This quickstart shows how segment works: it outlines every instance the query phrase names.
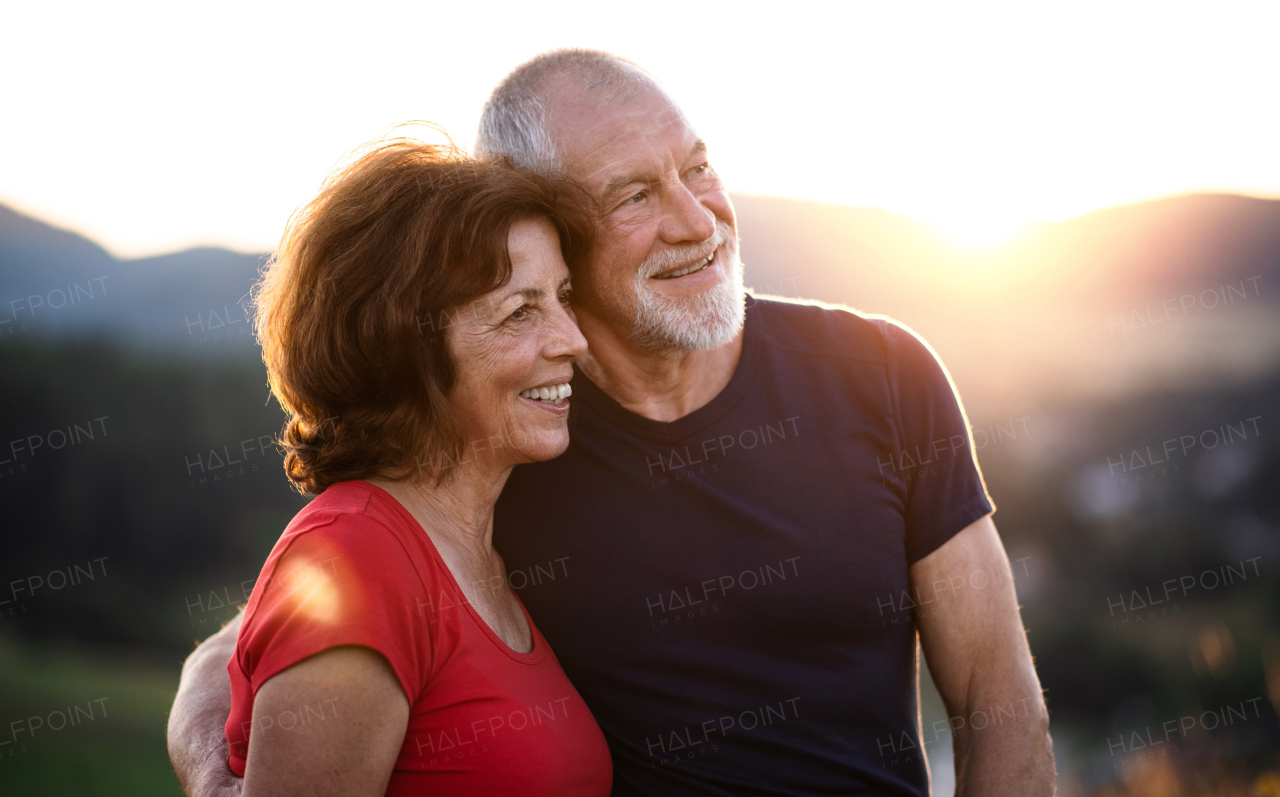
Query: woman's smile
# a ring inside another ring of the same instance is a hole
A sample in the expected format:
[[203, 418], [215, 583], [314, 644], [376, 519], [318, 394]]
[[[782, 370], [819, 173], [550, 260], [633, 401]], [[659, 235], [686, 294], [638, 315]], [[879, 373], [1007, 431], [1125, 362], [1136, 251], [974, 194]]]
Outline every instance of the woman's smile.
[[571, 384], [567, 381], [528, 389], [519, 394], [520, 398], [547, 408], [552, 407], [567, 407], [569, 398], [572, 394]]

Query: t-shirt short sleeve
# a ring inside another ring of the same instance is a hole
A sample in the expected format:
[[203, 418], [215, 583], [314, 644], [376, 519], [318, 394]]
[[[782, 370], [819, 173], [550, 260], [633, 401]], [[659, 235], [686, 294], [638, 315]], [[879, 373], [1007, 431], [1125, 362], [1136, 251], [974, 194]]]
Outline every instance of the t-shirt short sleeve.
[[888, 319], [879, 321], [886, 345], [888, 380], [899, 426], [901, 450], [894, 454], [907, 485], [905, 517], [906, 552], [909, 563], [915, 563], [937, 549], [970, 524], [995, 510], [988, 496], [976, 458], [967, 421], [955, 385], [934, 351], [910, 329]]
[[238, 662], [255, 693], [266, 680], [300, 661], [334, 647], [352, 645], [367, 647], [386, 657], [412, 706], [429, 675], [427, 625], [416, 620], [424, 586], [401, 542], [382, 523], [360, 514], [342, 512], [310, 519], [307, 528], [294, 533], [289, 541], [282, 540], [268, 561], [250, 599], [237, 650]]

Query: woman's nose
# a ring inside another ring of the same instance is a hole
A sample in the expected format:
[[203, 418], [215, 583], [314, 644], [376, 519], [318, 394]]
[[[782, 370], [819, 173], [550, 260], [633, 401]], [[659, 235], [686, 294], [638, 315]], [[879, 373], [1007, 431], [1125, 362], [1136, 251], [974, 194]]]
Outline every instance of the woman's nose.
[[588, 345], [578, 326], [570, 308], [566, 306], [559, 306], [553, 317], [553, 328], [546, 350], [546, 355], [551, 359], [566, 357], [576, 359], [586, 352]]

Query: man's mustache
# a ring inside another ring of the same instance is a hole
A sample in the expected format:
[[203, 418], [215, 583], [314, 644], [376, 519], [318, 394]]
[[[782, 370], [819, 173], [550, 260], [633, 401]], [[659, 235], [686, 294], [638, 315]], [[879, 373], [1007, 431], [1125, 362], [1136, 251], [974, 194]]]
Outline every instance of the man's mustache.
[[650, 255], [641, 265], [637, 275], [643, 280], [655, 275], [681, 266], [690, 265], [710, 256], [723, 244], [734, 240], [735, 236], [733, 228], [725, 221], [717, 220], [716, 229], [712, 236], [704, 242], [663, 250]]

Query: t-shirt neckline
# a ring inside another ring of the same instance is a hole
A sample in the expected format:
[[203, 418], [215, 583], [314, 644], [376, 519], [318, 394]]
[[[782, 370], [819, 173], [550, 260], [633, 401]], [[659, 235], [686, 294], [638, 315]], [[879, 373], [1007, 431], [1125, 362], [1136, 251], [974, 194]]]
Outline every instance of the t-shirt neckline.
[[717, 422], [736, 406], [747, 393], [754, 376], [761, 332], [760, 327], [764, 322], [761, 314], [750, 305], [746, 309], [742, 349], [738, 363], [728, 384], [710, 402], [680, 418], [669, 422], [650, 419], [626, 409], [593, 382], [575, 365], [575, 375], [581, 378], [574, 384], [575, 394], [585, 393], [583, 404], [615, 424], [639, 436], [665, 443], [671, 443], [697, 433]]
[[536, 664], [542, 660], [546, 643], [541, 639], [533, 620], [523, 602], [513, 588], [508, 585], [521, 608], [529, 628], [533, 647], [527, 652], [517, 651], [508, 645], [488, 624], [469, 601], [427, 532], [404, 506], [382, 488], [363, 480], [356, 480], [349, 483], [362, 488], [365, 488], [394, 508], [406, 521], [419, 530], [434, 556], [434, 563], [445, 575], [452, 586], [459, 601], [465, 608], [473, 621], [498, 649], [514, 660], [526, 664]]

